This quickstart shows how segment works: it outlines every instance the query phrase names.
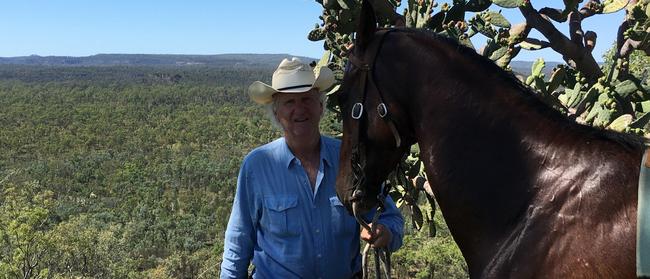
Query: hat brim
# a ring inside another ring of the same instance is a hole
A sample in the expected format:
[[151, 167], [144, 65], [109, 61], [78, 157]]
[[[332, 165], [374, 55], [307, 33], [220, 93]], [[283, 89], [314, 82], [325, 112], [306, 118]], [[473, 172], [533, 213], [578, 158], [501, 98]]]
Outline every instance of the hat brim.
[[314, 88], [318, 88], [319, 92], [322, 92], [330, 88], [335, 82], [335, 78], [333, 73], [328, 67], [320, 67], [316, 75], [314, 84], [310, 87], [307, 86], [288, 90], [276, 90], [271, 86], [260, 81], [256, 81], [251, 84], [248, 89], [248, 95], [253, 101], [259, 104], [268, 104], [272, 102], [273, 98], [272, 96], [277, 93], [301, 93], [306, 92]]

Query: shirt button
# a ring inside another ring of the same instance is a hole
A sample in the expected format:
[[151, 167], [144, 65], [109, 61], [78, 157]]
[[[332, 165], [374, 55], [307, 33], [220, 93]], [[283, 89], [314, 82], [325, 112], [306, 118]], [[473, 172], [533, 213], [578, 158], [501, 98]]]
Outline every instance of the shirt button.
[[318, 254], [317, 257], [320, 258], [323, 256], [320, 254]]
[[318, 229], [316, 229], [315, 232], [318, 233], [321, 231]]

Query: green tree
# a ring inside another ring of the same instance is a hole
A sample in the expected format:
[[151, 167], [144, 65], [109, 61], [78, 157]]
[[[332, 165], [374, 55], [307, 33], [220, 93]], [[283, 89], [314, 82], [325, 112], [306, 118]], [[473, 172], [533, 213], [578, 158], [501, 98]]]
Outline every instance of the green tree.
[[[254, 80], [269, 80], [271, 70], [206, 67], [32, 67], [12, 65], [0, 65], [0, 150], [0, 278], [40, 278], [183, 278], [217, 278], [223, 235], [232, 202], [239, 163], [249, 150], [278, 136], [261, 109], [250, 104], [244, 88]], [[183, 76], [176, 82], [164, 80], [177, 75]]]
[[34, 181], [20, 185], [3, 182], [1, 183], [3, 192], [0, 198], [0, 247], [0, 274], [6, 278], [46, 278], [49, 272], [48, 265], [49, 255], [51, 248], [51, 236], [49, 232], [52, 222], [50, 213], [53, 203], [53, 192], [48, 190], [38, 191], [39, 185]]

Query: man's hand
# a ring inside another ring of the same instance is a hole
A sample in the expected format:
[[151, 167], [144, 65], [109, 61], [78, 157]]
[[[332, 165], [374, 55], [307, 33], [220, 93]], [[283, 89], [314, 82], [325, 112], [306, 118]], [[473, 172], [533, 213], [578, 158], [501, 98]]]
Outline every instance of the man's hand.
[[[372, 248], [383, 248], [388, 246], [392, 239], [392, 232], [383, 225], [378, 223], [377, 223], [374, 229], [374, 232], [372, 233], [364, 228], [362, 226], [361, 233], [361, 239], [371, 244]], [[369, 224], [371, 228], [374, 225]]]

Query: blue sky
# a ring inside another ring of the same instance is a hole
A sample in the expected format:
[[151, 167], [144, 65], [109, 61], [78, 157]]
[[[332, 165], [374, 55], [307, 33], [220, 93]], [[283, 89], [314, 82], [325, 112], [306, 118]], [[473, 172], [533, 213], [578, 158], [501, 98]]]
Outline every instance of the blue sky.
[[[312, 42], [306, 39], [307, 34], [319, 20], [321, 6], [314, 0], [210, 0], [169, 1], [165, 0], [58, 0], [28, 0], [14, 1], [4, 0], [0, 12], [0, 57], [24, 56], [29, 55], [86, 56], [101, 53], [193, 54], [254, 53], [283, 53], [320, 58], [323, 51], [322, 42]], [[597, 60], [602, 60], [601, 55], [615, 40], [616, 30], [623, 17], [623, 12], [606, 16], [596, 16], [587, 20], [585, 30], [595, 30], [599, 36], [595, 55]], [[533, 60], [537, 57], [543, 57], [548, 61], [561, 61], [560, 57], [551, 51], [521, 52], [516, 60]], [[503, 11], [513, 23], [522, 20], [517, 9]], [[549, 4], [558, 7], [562, 6], [562, 1], [557, 0], [533, 1], [534, 5]], [[561, 30], [565, 31], [567, 25], [563, 25]], [[483, 44], [479, 39], [475, 45]]]

